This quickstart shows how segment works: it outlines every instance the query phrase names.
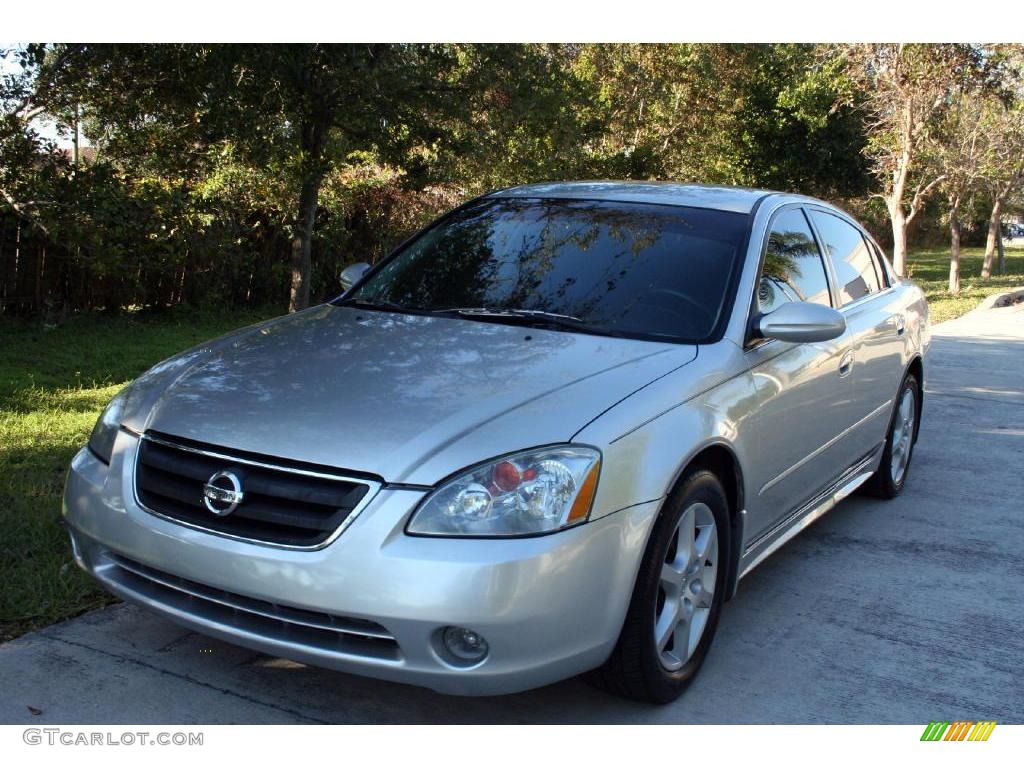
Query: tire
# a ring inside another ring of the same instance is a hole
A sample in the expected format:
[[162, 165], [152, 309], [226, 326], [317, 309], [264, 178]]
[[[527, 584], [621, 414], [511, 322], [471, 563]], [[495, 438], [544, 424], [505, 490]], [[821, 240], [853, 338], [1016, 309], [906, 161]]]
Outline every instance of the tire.
[[[591, 673], [591, 681], [601, 688], [617, 695], [641, 701], [665, 704], [676, 700], [694, 679], [703, 662], [714, 636], [723, 602], [729, 561], [729, 506], [723, 486], [715, 474], [705, 469], [698, 469], [688, 474], [666, 501], [655, 523], [639, 570], [629, 608], [617, 643], [610, 657], [602, 667]], [[689, 552], [680, 545], [684, 538], [676, 535], [677, 530], [692, 530], [695, 545]], [[688, 616], [688, 623], [673, 624], [673, 604], [680, 616]], [[671, 636], [661, 648], [655, 639], [660, 630], [661, 637]], [[704, 586], [705, 581], [713, 581], [714, 589], [709, 597]], [[714, 522], [711, 531], [707, 532], [708, 522]], [[665, 629], [676, 625], [676, 631]]]
[[[864, 489], [868, 494], [885, 499], [893, 499], [902, 492], [908, 475], [919, 424], [919, 415], [921, 411], [921, 396], [920, 385], [916, 376], [908, 372], [901, 386], [893, 411], [879, 468], [865, 484]], [[912, 409], [908, 414], [906, 408]]]

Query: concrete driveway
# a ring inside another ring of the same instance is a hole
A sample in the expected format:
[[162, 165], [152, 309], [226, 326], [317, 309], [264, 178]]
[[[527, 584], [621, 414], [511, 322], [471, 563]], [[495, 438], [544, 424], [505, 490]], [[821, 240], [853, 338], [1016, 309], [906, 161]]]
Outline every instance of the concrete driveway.
[[1024, 397], [1024, 306], [981, 311], [938, 327], [928, 366], [923, 426], [906, 492], [892, 503], [854, 496], [794, 540], [743, 581], [735, 599], [726, 607], [715, 644], [699, 679], [682, 699], [669, 707], [645, 706], [607, 696], [576, 679], [524, 694], [488, 699], [460, 699], [273, 659], [202, 637], [126, 604], [101, 610], [0, 645], [0, 722], [7, 723], [498, 723], [924, 723], [941, 718], [1024, 723]]

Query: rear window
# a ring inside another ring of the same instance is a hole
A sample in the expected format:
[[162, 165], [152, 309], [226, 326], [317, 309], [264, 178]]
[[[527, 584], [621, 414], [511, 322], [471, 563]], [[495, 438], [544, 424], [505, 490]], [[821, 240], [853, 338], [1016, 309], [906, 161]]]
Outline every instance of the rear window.
[[697, 208], [596, 201], [508, 198], [490, 198], [458, 211], [414, 239], [348, 297], [424, 312], [464, 308], [521, 309], [571, 316], [595, 331], [696, 342], [712, 334], [723, 311], [748, 225], [748, 217], [737, 213]]

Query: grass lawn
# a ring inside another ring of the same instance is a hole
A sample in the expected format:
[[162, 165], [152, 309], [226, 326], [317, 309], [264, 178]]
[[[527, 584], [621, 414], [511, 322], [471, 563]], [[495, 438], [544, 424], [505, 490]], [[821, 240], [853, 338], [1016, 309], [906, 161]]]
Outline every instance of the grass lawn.
[[85, 443], [101, 409], [124, 384], [158, 361], [200, 342], [274, 314], [249, 310], [230, 314], [192, 313], [180, 309], [158, 314], [140, 313], [113, 318], [98, 316], [77, 317], [59, 327], [47, 330], [39, 324], [0, 318], [0, 556], [0, 641], [113, 601], [73, 564], [66, 534], [59, 521], [62, 488], [66, 470], [74, 453]]
[[961, 289], [959, 295], [951, 296], [948, 292], [949, 250], [944, 249], [917, 251], [910, 254], [908, 260], [908, 273], [925, 291], [929, 303], [931, 323], [936, 323], [955, 318], [973, 309], [986, 297], [1015, 287], [1024, 287], [1024, 249], [1006, 248], [1006, 275], [995, 275], [988, 280], [981, 280], [980, 275], [984, 252], [984, 248], [968, 248], [961, 254]]
[[[156, 362], [200, 342], [271, 315], [272, 311], [249, 310], [231, 313], [192, 312], [180, 308], [169, 312], [128, 314], [117, 317], [79, 316], [56, 328], [44, 329], [40, 324], [0, 318], [0, 532], [0, 641], [113, 601], [74, 566], [65, 532], [58, 522], [64, 474], [75, 451], [84, 444], [101, 409], [123, 385]], [[969, 248], [962, 259], [962, 290], [959, 298], [947, 296], [948, 254], [943, 250], [915, 252], [909, 260], [911, 274], [927, 291], [933, 323], [949, 319], [972, 309], [983, 297], [1007, 287], [1024, 286], [1024, 250], [1007, 251], [1007, 275], [982, 282], [979, 278], [982, 250]]]

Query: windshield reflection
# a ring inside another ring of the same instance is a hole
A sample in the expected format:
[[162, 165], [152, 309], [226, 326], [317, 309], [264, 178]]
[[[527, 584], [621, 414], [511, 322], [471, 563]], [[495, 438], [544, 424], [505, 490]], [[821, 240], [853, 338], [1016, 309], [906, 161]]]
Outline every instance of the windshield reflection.
[[[576, 318], [596, 330], [689, 340], [703, 339], [713, 331], [722, 310], [729, 281], [747, 225], [747, 217], [730, 212], [660, 205], [508, 197], [488, 199], [459, 211], [419, 236], [345, 300], [393, 304], [417, 312], [473, 308], [496, 310], [526, 310]], [[501, 321], [500, 317], [480, 315], [476, 319]]]

